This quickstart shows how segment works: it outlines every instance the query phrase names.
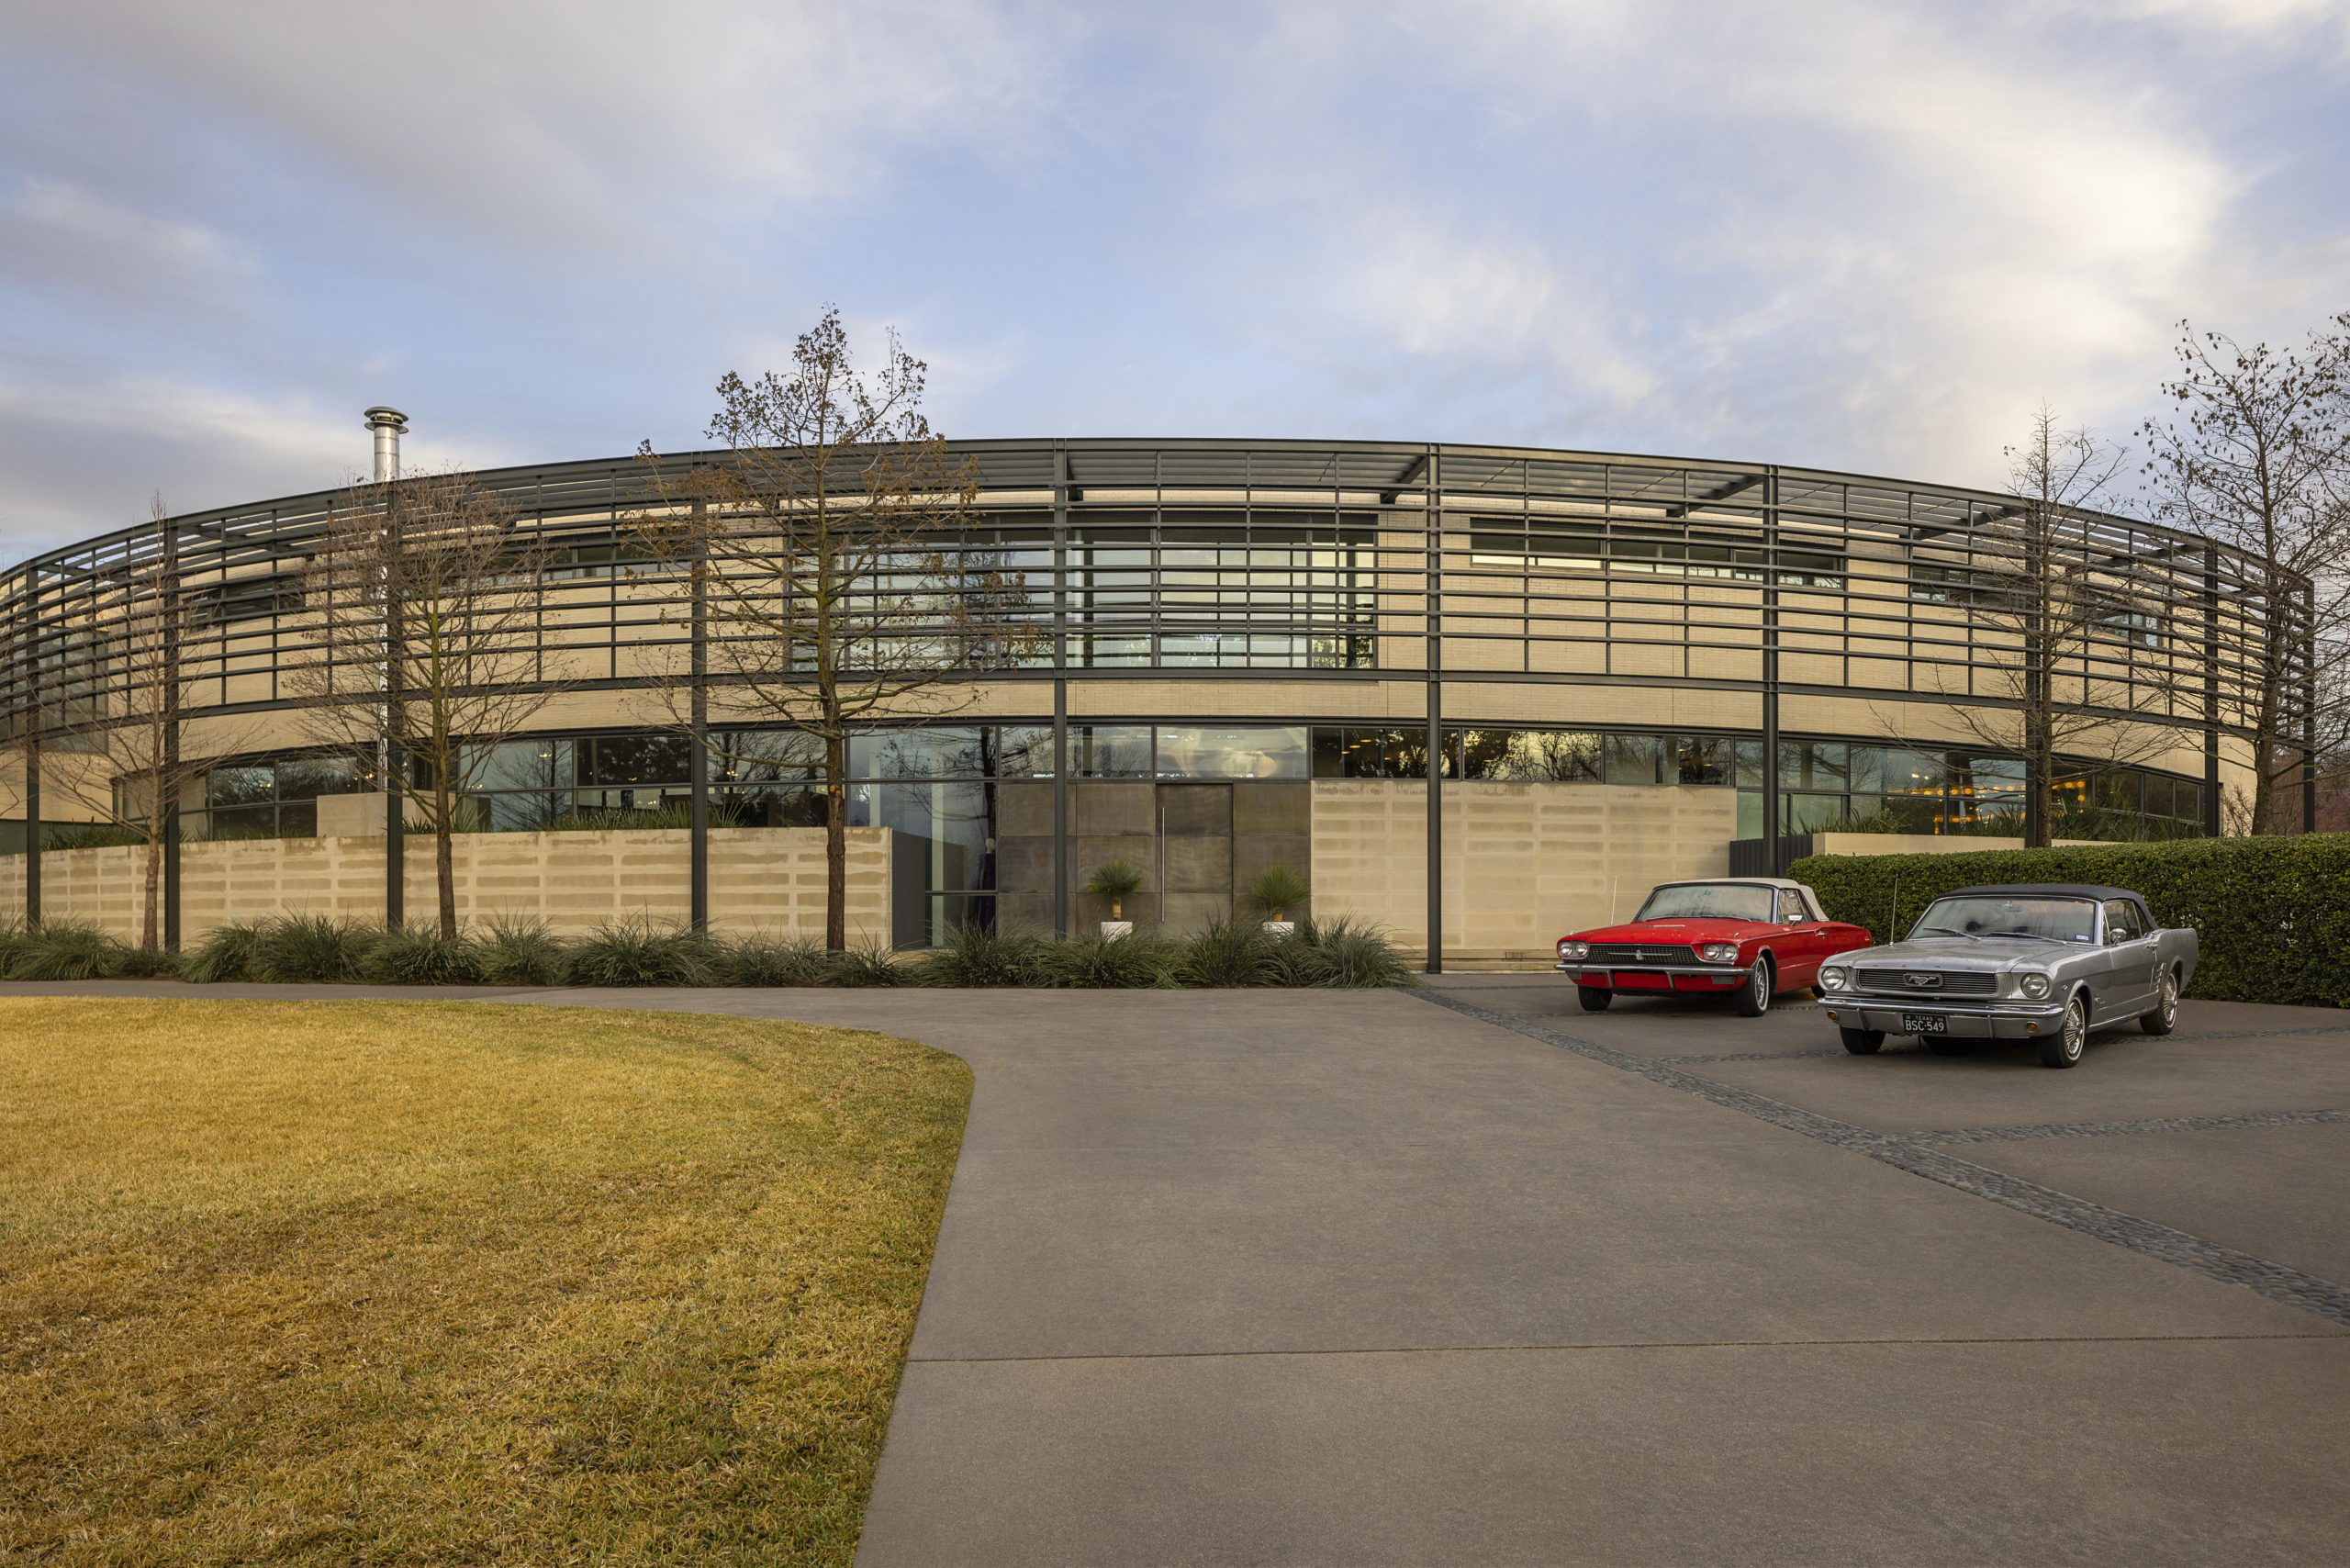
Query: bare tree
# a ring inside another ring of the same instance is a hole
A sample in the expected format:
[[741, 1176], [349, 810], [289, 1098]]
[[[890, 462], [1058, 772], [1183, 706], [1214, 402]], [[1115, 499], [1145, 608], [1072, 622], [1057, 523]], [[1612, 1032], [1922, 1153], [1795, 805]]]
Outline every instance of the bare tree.
[[2065, 431], [2053, 409], [2036, 410], [2024, 442], [2005, 450], [2010, 463], [2009, 503], [1995, 520], [1968, 535], [1965, 554], [1912, 567], [1964, 618], [1972, 655], [1966, 671], [1939, 670], [1955, 723], [1985, 749], [2023, 760], [2028, 843], [2040, 847], [2051, 843], [2055, 782], [2065, 758], [2120, 767], [2147, 758], [2168, 744], [2161, 725], [2176, 686], [2165, 649], [2177, 605], [2169, 574], [2109, 533], [2101, 517], [2126, 454], [2084, 429]]
[[150, 505], [157, 533], [151, 549], [135, 545], [87, 603], [88, 628], [59, 628], [46, 681], [57, 700], [45, 715], [54, 729], [48, 747], [68, 756], [50, 776], [95, 820], [135, 835], [142, 853], [141, 947], [160, 948], [159, 903], [164, 846], [186, 790], [225, 757], [246, 748], [255, 726], [208, 717], [201, 755], [185, 755], [182, 744], [198, 678], [189, 644], [201, 641], [207, 610], [201, 599], [192, 603], [180, 584], [175, 536], [160, 491]]
[[[2311, 756], [2342, 750], [2343, 704], [2311, 704], [2316, 648], [2339, 647], [2350, 596], [2350, 312], [2313, 335], [2308, 357], [2181, 326], [2178, 378], [2163, 384], [2177, 417], [2148, 420], [2142, 431], [2153, 452], [2145, 469], [2160, 518], [2231, 547], [2243, 579], [2232, 586], [2242, 667], [2224, 673], [2220, 690], [2221, 715], [2254, 737], [2251, 799], [2232, 803], [2232, 826], [2253, 833], [2278, 832], [2300, 818], [2281, 792]], [[2295, 718], [2306, 716], [2309, 733], [2292, 734]], [[2299, 628], [2313, 645], [2296, 646]]]
[[[921, 411], [926, 369], [890, 335], [883, 365], [869, 378], [858, 373], [836, 308], [796, 342], [789, 377], [769, 372], [750, 382], [731, 372], [718, 386], [721, 406], [707, 432], [725, 453], [672, 483], [643, 447], [662, 502], [638, 520], [643, 549], [657, 559], [690, 562], [707, 627], [704, 667], [659, 678], [673, 720], [719, 757], [753, 766], [787, 767], [802, 760], [772, 747], [738, 754], [695, 721], [693, 703], [715, 697], [729, 709], [729, 726], [764, 722], [804, 737], [822, 756], [827, 839], [827, 946], [845, 946], [846, 779], [849, 737], [878, 721], [934, 720], [957, 703], [959, 681], [1027, 658], [1040, 643], [1023, 576], [969, 539], [979, 477], [968, 463], [957, 463]], [[758, 731], [729, 728], [734, 745]]]
[[362, 772], [397, 779], [394, 795], [406, 823], [411, 807], [433, 834], [439, 928], [443, 935], [456, 935], [453, 843], [469, 791], [492, 767], [494, 747], [519, 733], [570, 683], [551, 674], [543, 644], [548, 561], [537, 536], [517, 528], [511, 509], [467, 474], [453, 472], [352, 487], [328, 519], [308, 567], [300, 636], [286, 679], [314, 741], [352, 756]]

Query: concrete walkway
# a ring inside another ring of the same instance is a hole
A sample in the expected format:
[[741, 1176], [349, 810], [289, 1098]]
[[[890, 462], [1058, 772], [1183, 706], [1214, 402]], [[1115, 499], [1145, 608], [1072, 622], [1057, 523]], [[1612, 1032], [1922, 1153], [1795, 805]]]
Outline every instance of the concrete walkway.
[[[719, 1012], [866, 1026], [952, 1049], [976, 1069], [972, 1117], [859, 1553], [860, 1563], [2337, 1563], [2350, 1559], [2350, 1319], [2332, 1308], [2350, 1271], [2350, 1014], [2192, 1004], [2177, 1036], [2099, 1036], [2081, 1069], [2051, 1073], [2019, 1050], [1849, 1058], [1807, 1006], [1754, 1021], [1668, 1002], [1584, 1016], [1546, 976], [1449, 980], [1453, 1010], [1405, 993], [505, 992], [497, 999]], [[123, 986], [113, 991], [323, 996], [327, 989]]]

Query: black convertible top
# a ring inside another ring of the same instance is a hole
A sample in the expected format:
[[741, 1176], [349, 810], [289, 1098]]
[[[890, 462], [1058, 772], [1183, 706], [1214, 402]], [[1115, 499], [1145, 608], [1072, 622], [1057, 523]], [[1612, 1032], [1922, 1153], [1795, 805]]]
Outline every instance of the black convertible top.
[[2098, 901], [2126, 900], [2145, 907], [2143, 896], [2132, 890], [2108, 886], [2079, 884], [2012, 884], [1978, 886], [1954, 890], [1938, 896], [1946, 897], [1975, 895], [2000, 896], [2010, 895], [2081, 898]]

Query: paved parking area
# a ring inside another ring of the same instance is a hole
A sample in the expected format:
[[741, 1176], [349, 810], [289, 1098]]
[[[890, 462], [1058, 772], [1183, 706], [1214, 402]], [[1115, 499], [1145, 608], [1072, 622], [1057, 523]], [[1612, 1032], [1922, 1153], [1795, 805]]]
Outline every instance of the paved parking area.
[[2081, 1068], [2050, 1072], [2027, 1049], [1849, 1058], [1808, 1005], [1746, 1022], [1706, 1003], [1639, 1002], [1590, 1016], [1546, 976], [1449, 977], [1428, 995], [1354, 993], [548, 992], [507, 999], [749, 1014], [871, 1027], [954, 1049], [976, 1069], [972, 1118], [867, 1520], [861, 1563], [2331, 1563], [2350, 1561], [2350, 1014], [2189, 1003], [2177, 1036], [2099, 1035]]

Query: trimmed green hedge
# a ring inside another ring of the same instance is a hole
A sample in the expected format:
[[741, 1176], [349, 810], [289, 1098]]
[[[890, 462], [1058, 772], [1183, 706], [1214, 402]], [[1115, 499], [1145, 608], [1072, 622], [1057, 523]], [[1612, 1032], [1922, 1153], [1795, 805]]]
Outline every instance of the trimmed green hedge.
[[2199, 961], [2188, 995], [2208, 999], [2350, 1007], [2350, 834], [2340, 834], [1916, 855], [1815, 856], [1796, 862], [1787, 875], [1814, 888], [1830, 917], [1867, 926], [1879, 943], [1908, 930], [1933, 897], [1964, 886], [2031, 882], [2103, 884], [2138, 891], [2165, 926], [2193, 926], [2199, 934]]

